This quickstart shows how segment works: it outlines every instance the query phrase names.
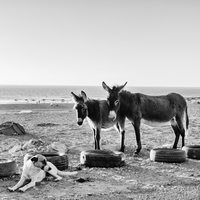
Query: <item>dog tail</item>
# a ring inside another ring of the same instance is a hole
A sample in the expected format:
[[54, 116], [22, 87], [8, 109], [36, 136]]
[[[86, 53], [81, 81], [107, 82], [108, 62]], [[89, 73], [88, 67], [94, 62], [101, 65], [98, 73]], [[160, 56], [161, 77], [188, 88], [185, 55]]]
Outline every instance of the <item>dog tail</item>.
[[79, 173], [75, 171], [76, 172], [70, 172], [62, 171], [58, 170], [57, 174], [58, 172], [58, 175], [63, 176], [75, 176]]

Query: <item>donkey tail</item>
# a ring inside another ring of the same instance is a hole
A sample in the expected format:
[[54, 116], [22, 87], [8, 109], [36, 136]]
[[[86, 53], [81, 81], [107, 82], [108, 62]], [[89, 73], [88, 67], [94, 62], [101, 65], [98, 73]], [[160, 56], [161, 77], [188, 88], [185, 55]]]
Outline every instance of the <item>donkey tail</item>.
[[185, 111], [186, 117], [186, 129], [188, 129], [189, 125], [189, 119], [188, 115], [187, 106]]
[[189, 134], [188, 127], [189, 129], [189, 120], [187, 107], [186, 105], [185, 112], [185, 122], [186, 128], [185, 126], [186, 129], [185, 130], [186, 134], [185, 132], [186, 137], [186, 139]]

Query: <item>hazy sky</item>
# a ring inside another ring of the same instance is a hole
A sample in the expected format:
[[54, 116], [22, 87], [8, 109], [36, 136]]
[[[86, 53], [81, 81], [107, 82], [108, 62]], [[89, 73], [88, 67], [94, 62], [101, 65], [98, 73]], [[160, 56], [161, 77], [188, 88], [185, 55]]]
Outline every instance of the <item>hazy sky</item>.
[[126, 0], [0, 0], [0, 84], [74, 85], [100, 85], [104, 80], [108, 85], [121, 84], [128, 80], [128, 86], [196, 86], [200, 87], [200, 0]]

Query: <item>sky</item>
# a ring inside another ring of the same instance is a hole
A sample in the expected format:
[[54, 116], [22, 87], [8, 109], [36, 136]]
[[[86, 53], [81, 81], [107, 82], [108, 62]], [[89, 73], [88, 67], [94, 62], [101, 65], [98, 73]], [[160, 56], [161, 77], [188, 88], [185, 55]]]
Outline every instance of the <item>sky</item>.
[[105, 81], [108, 85], [123, 84], [127, 81], [129, 86], [149, 86], [200, 87], [200, 0], [164, 0], [0, 0], [0, 85], [89, 85], [101, 86], [102, 81]]

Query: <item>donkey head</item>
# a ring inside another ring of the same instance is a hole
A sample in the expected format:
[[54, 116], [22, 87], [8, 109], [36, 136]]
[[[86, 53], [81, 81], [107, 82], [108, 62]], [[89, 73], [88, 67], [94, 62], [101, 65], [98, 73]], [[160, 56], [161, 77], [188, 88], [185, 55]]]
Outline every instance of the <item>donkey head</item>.
[[72, 97], [72, 98], [75, 104], [74, 107], [76, 109], [77, 119], [77, 123], [80, 127], [82, 125], [85, 118], [87, 117], [88, 113], [88, 108], [85, 102], [87, 101], [87, 94], [86, 96], [85, 92], [81, 91], [81, 94], [79, 96], [75, 94], [72, 92], [71, 91]]
[[116, 119], [118, 110], [119, 110], [120, 106], [120, 98], [119, 94], [123, 88], [124, 88], [127, 83], [127, 81], [124, 85], [120, 86], [113, 86], [112, 90], [109, 86], [107, 86], [105, 82], [102, 82], [102, 85], [103, 87], [108, 93], [107, 101], [110, 109], [109, 115], [108, 117], [112, 120], [114, 121]]

